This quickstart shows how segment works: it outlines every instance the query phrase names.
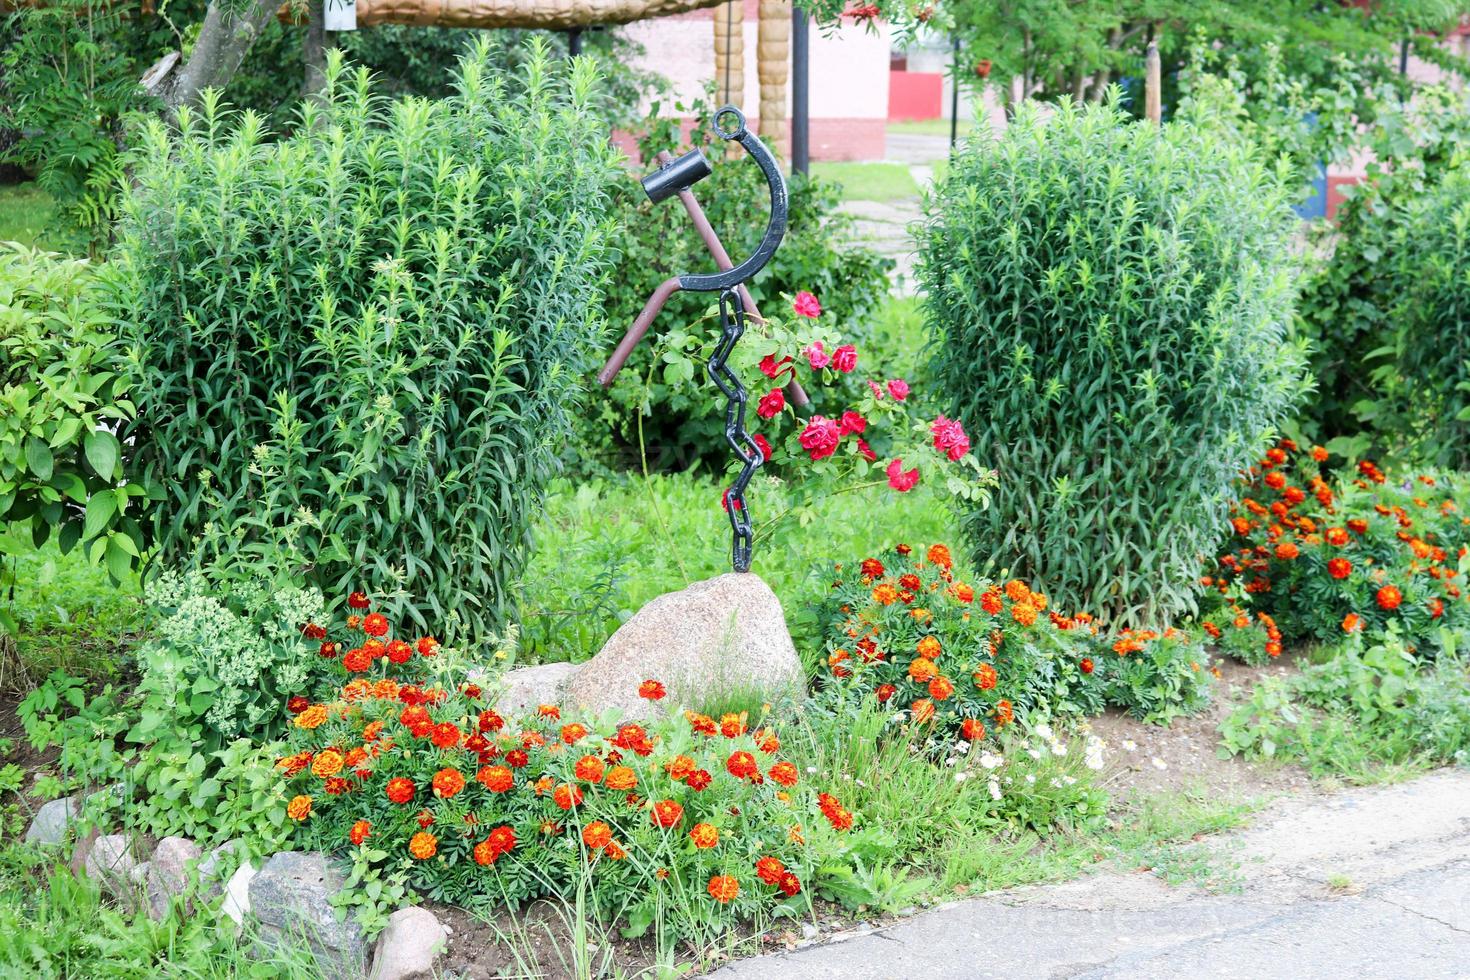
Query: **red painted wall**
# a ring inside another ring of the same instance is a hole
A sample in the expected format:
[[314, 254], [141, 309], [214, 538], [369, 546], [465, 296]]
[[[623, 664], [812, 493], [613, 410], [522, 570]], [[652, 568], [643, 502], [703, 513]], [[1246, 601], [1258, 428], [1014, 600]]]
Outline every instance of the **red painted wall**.
[[939, 73], [896, 71], [890, 71], [889, 84], [888, 119], [892, 121], [936, 119], [942, 117], [943, 87], [943, 76]]

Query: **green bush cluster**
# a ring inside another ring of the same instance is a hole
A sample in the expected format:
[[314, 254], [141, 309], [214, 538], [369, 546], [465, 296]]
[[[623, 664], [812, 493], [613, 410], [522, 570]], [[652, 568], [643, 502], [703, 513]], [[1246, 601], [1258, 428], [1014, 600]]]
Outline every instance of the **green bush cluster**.
[[[888, 275], [893, 263], [871, 249], [851, 242], [852, 221], [837, 210], [840, 189], [830, 182], [793, 173], [789, 178], [789, 225], [773, 260], [749, 285], [752, 299], [761, 311], [781, 315], [782, 294], [812, 291], [839, 325], [845, 341], [874, 353], [875, 315], [888, 293]], [[721, 471], [730, 457], [723, 437], [724, 400], [702, 374], [692, 381], [664, 372], [654, 360], [652, 344], [644, 343], [633, 355], [608, 396], [591, 403], [587, 426], [591, 452], [606, 466], [638, 454], [639, 414], [651, 466], [681, 470], [701, 461]], [[605, 299], [608, 322], [614, 334], [627, 329], [657, 285], [674, 274], [715, 271], [715, 264], [678, 201], [651, 204], [638, 183], [639, 174], [630, 174], [617, 184], [613, 196], [613, 244], [619, 256]], [[658, 117], [658, 105], [642, 124], [638, 147], [647, 172], [662, 149], [677, 155], [692, 146], [702, 147], [713, 165], [713, 174], [694, 188], [706, 214], [735, 263], [753, 253], [767, 226], [769, 196], [764, 177], [741, 149], [726, 158], [725, 144], [707, 125], [713, 108], [700, 100], [685, 110], [702, 122], [684, 138], [678, 120]], [[714, 294], [676, 294], [659, 315], [653, 331], [686, 325], [713, 312]], [[817, 404], [812, 411], [836, 414], [851, 401], [862, 378], [855, 376], [833, 390], [832, 405]]]
[[[134, 413], [120, 363], [111, 348], [112, 326], [94, 298], [92, 268], [87, 262], [0, 244], [0, 526], [27, 532], [34, 547], [42, 547], [55, 534], [63, 553], [81, 543], [94, 562], [103, 562], [117, 580], [125, 577], [140, 554], [143, 533], [135, 517], [147, 494], [143, 486], [125, 479], [122, 445], [112, 431]], [[9, 615], [0, 609], [0, 625]]]
[[1084, 609], [1123, 624], [1158, 624], [1193, 606], [1199, 557], [1218, 543], [1233, 480], [1287, 416], [1302, 390], [1301, 357], [1284, 339], [1292, 311], [1293, 225], [1285, 184], [1249, 150], [1183, 118], [1162, 128], [1128, 122], [1116, 105], [1062, 105], [1050, 118], [1023, 106], [1003, 136], [975, 138], [958, 154], [928, 204], [919, 272], [935, 354], [930, 369], [977, 448], [1000, 473], [992, 506], [963, 514], [968, 543], [980, 567], [1010, 565], [1012, 574], [1035, 582], [1063, 609]]
[[334, 57], [323, 107], [306, 104], [298, 131], [271, 143], [254, 113], [232, 114], [210, 99], [200, 112], [181, 111], [175, 130], [155, 119], [142, 131], [133, 187], [125, 197], [117, 251], [107, 268], [108, 300], [132, 364], [139, 416], [123, 433], [137, 444], [137, 469], [163, 491], [150, 523], [160, 561], [268, 559], [286, 534], [294, 572], [332, 597], [360, 587], [391, 595], [388, 606], [455, 635], [481, 636], [502, 620], [529, 544], [529, 529], [602, 328], [598, 300], [607, 265], [603, 224], [615, 157], [588, 106], [596, 75], [585, 61], [563, 71], [541, 45], [515, 78], [490, 73], [488, 42], [462, 60], [451, 99], [383, 101], [362, 69], [348, 74]]

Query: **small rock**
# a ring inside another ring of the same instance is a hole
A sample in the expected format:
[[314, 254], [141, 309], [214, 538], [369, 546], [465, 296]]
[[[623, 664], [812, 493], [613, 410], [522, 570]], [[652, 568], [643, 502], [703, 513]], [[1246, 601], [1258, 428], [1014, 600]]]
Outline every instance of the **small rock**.
[[248, 884], [249, 907], [260, 924], [259, 940], [267, 948], [279, 947], [288, 937], [303, 937], [315, 954], [320, 975], [328, 980], [360, 980], [364, 969], [366, 946], [360, 926], [351, 916], [340, 922], [329, 900], [342, 889], [346, 879], [325, 854], [318, 852], [281, 852], [272, 856]]
[[111, 891], [118, 892], [132, 881], [131, 877], [138, 862], [132, 852], [131, 840], [127, 835], [113, 834], [98, 837], [86, 855], [84, 866], [86, 875]]
[[223, 888], [225, 897], [221, 905], [221, 911], [235, 922], [237, 926], [243, 927], [245, 917], [249, 914], [251, 908], [249, 890], [250, 883], [259, 872], [249, 860], [241, 864]]
[[378, 939], [374, 964], [369, 980], [431, 980], [434, 976], [434, 961], [446, 948], [446, 930], [429, 911], [420, 907], [409, 907], [393, 912], [386, 927]]
[[52, 800], [40, 807], [27, 830], [23, 840], [27, 843], [49, 846], [64, 844], [71, 826], [81, 811], [78, 802], [73, 796], [60, 799]]
[[821, 931], [815, 924], [808, 922], [801, 923], [801, 931], [803, 940], [809, 941], [814, 940], [820, 936]]
[[576, 673], [578, 666], [568, 663], [551, 663], [536, 666], [511, 669], [501, 679], [502, 689], [496, 701], [496, 709], [502, 714], [515, 715], [534, 711], [540, 704], [559, 704], [565, 695], [565, 688], [572, 675]]
[[146, 891], [149, 914], [155, 921], [160, 921], [167, 915], [173, 898], [183, 894], [189, 882], [189, 865], [199, 860], [201, 851], [193, 841], [179, 836], [169, 836], [160, 841], [152, 856], [146, 880]]
[[[712, 709], [725, 698], [750, 696], [769, 697], [804, 691], [804, 673], [789, 632], [779, 599], [759, 577], [750, 573], [728, 573], [653, 599], [617, 630], [599, 653], [577, 670], [566, 689], [572, 702], [595, 713], [618, 707], [626, 718], [645, 721], [675, 707]], [[663, 682], [668, 692], [668, 702], [649, 701], [637, 695], [640, 683], [648, 678]]]

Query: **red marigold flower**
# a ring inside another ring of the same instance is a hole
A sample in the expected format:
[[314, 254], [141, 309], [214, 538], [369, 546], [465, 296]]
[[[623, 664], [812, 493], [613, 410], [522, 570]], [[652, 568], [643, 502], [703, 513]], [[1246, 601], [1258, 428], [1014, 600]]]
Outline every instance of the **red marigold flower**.
[[1328, 461], [1329, 453], [1323, 446], [1312, 446], [1311, 453], [1312, 458], [1319, 463]]
[[819, 807], [834, 829], [844, 832], [853, 826], [853, 819], [851, 813], [845, 809], [835, 797], [827, 793], [819, 793], [818, 798]]
[[877, 699], [880, 703], [885, 703], [893, 697], [896, 693], [896, 686], [890, 683], [886, 683], [879, 686], [875, 692]]
[[727, 760], [726, 767], [729, 772], [738, 779], [748, 779], [759, 773], [759, 768], [753, 755], [743, 750], [739, 750], [732, 753]]
[[340, 650], [340, 644], [330, 641], [322, 643], [319, 648], [319, 655], [323, 658], [335, 658]]
[[296, 795], [287, 805], [287, 816], [294, 821], [304, 821], [309, 817], [312, 811], [312, 797], [305, 795]]
[[493, 710], [485, 710], [480, 713], [477, 725], [481, 732], [495, 732], [501, 730], [504, 726], [504, 720], [498, 713]]
[[1082, 658], [1079, 665], [1083, 673], [1088, 674], [1093, 673], [1095, 666], [1093, 660], [1090, 658]]
[[801, 892], [801, 884], [799, 879], [792, 873], [788, 871], [780, 879], [779, 886], [782, 892], [788, 897], [793, 897]]
[[512, 789], [514, 785], [514, 776], [512, 770], [504, 766], [495, 765], [482, 768], [476, 775], [476, 781], [480, 783], [493, 793], [504, 793]]
[[349, 608], [360, 610], [364, 610], [369, 608], [369, 601], [366, 595], [360, 591], [355, 591], [349, 594], [347, 602]]
[[821, 306], [816, 296], [808, 291], [798, 291], [795, 296], [793, 304], [793, 311], [798, 315], [809, 318], [818, 318], [821, 314]]
[[645, 681], [640, 684], [638, 691], [639, 696], [650, 701], [656, 701], [664, 698], [667, 694], [665, 686], [659, 681], [650, 679]]
[[603, 849], [611, 842], [613, 837], [611, 828], [607, 823], [600, 821], [594, 821], [583, 828], [581, 836], [584, 843], [590, 849], [595, 851]]
[[850, 410], [843, 412], [839, 419], [839, 427], [842, 434], [861, 433], [865, 431], [867, 423], [866, 419], [860, 414]]
[[293, 715], [298, 715], [307, 710], [310, 705], [310, 701], [305, 696], [297, 695], [289, 698], [287, 702], [287, 708], [289, 713]]
[[1402, 593], [1396, 586], [1389, 584], [1378, 589], [1375, 596], [1375, 601], [1380, 608], [1386, 611], [1391, 611], [1397, 608], [1402, 602]]
[[367, 615], [363, 620], [362, 627], [363, 631], [371, 636], [381, 638], [389, 632], [389, 623], [386, 617], [380, 613], [373, 612]]
[[952, 568], [953, 558], [949, 548], [943, 544], [933, 544], [928, 550], [926, 555], [928, 562], [946, 570]]
[[929, 696], [936, 701], [945, 701], [954, 694], [954, 686], [949, 679], [941, 675], [932, 680], [928, 685]]
[[673, 800], [666, 799], [654, 804], [650, 812], [650, 819], [655, 826], [665, 829], [674, 828], [682, 820], [683, 808], [680, 804]]
[[388, 659], [393, 663], [399, 665], [407, 663], [412, 655], [413, 649], [408, 643], [400, 639], [395, 639], [387, 645], [386, 652]]
[[905, 472], [902, 468], [902, 458], [894, 458], [885, 469], [889, 486], [897, 492], [907, 492], [917, 485], [920, 478], [917, 466]]
[[372, 656], [367, 650], [360, 648], [354, 648], [344, 655], [342, 661], [344, 668], [350, 672], [357, 673], [368, 671], [372, 666]]
[[719, 840], [719, 833], [717, 828], [707, 823], [696, 823], [689, 835], [696, 848], [703, 849], [709, 849], [715, 847]]
[[713, 777], [707, 770], [699, 769], [690, 774], [686, 781], [687, 785], [693, 790], [697, 791], [701, 791], [711, 785]]
[[785, 407], [785, 398], [781, 389], [775, 388], [759, 399], [756, 408], [757, 415], [763, 419], [771, 419], [782, 411]]
[[411, 801], [415, 794], [415, 786], [411, 780], [401, 777], [390, 779], [385, 788], [385, 792], [388, 799], [395, 804], [405, 804]]
[[816, 461], [829, 457], [834, 453], [840, 442], [841, 431], [837, 422], [815, 414], [809, 421], [798, 439], [801, 446], [808, 451], [811, 460]]
[[430, 657], [434, 656], [438, 653], [440, 646], [439, 641], [431, 636], [420, 637], [415, 646], [421, 657]]
[[990, 59], [981, 59], [976, 64], [974, 70], [976, 76], [982, 79], [987, 79], [991, 73], [992, 67], [992, 63]]
[[444, 799], [451, 799], [463, 790], [465, 786], [465, 780], [462, 774], [454, 768], [447, 767], [436, 772], [432, 780], [433, 789], [436, 795]]
[[781, 878], [786, 872], [786, 868], [783, 862], [773, 856], [763, 856], [756, 861], [755, 866], [756, 876], [763, 882], [772, 886], [779, 885]]
[[857, 360], [856, 348], [850, 344], [844, 344], [835, 349], [832, 356], [832, 366], [841, 373], [850, 373], [856, 368]]
[[1428, 602], [1431, 618], [1438, 618], [1442, 617], [1444, 610], [1444, 605], [1441, 599], [1434, 597]]
[[952, 461], [962, 458], [970, 449], [970, 443], [960, 421], [947, 419], [942, 413], [931, 426], [934, 447]]
[[986, 728], [981, 720], [973, 718], [965, 718], [961, 724], [961, 737], [968, 742], [980, 742], [986, 737]]
[[718, 875], [711, 878], [708, 884], [708, 892], [714, 899], [722, 904], [727, 904], [732, 901], [739, 895], [740, 885], [735, 877], [727, 875]]
[[319, 625], [312, 623], [307, 623], [302, 629], [302, 634], [307, 640], [318, 641], [325, 639], [327, 634], [326, 629]]
[[1012, 704], [1007, 700], [1003, 699], [997, 702], [996, 709], [996, 720], [997, 726], [1002, 727], [1013, 721], [1014, 715]]
[[354, 823], [349, 832], [349, 841], [355, 846], [360, 846], [371, 836], [371, 823], [363, 818]]
[[890, 396], [896, 401], [900, 402], [905, 401], [910, 392], [910, 387], [908, 383], [901, 379], [892, 379], [887, 384], [887, 389]]
[[432, 737], [433, 744], [437, 747], [445, 749], [457, 747], [460, 742], [462, 735], [461, 731], [452, 723], [445, 722], [434, 726]]
[[579, 759], [574, 767], [574, 774], [577, 779], [592, 783], [597, 783], [601, 781], [605, 772], [605, 766], [603, 760], [594, 755], [587, 755]]
[[421, 829], [426, 829], [435, 824], [435, 818], [432, 812], [427, 809], [421, 810], [416, 819], [418, 824]]
[[909, 707], [914, 721], [921, 724], [930, 721], [935, 716], [935, 707], [933, 701], [928, 698], [921, 698], [913, 701]]
[[875, 558], [866, 558], [861, 562], [860, 567], [861, 574], [866, 578], [871, 579], [875, 579], [880, 577], [885, 573], [885, 568], [881, 561]]
[[1341, 557], [1334, 557], [1328, 561], [1327, 566], [1328, 571], [1331, 577], [1338, 580], [1346, 579], [1351, 574], [1353, 566], [1349, 560]]

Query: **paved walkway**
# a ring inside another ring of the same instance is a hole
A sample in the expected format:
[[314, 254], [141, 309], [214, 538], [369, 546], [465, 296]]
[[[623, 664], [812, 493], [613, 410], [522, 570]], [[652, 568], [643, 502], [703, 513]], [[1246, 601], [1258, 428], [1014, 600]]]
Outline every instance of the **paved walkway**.
[[1470, 978], [1470, 770], [1443, 770], [1397, 786], [1357, 789], [1308, 800], [1281, 800], [1257, 814], [1249, 828], [1186, 847], [1208, 849], [1230, 889], [1217, 894], [1195, 886], [1171, 887], [1149, 872], [1101, 873], [1063, 884], [997, 892], [923, 912], [890, 927], [836, 942], [741, 961], [711, 975], [722, 980], [954, 980], [982, 978], [1292, 978], [1459, 978]]

